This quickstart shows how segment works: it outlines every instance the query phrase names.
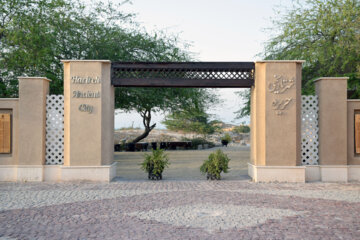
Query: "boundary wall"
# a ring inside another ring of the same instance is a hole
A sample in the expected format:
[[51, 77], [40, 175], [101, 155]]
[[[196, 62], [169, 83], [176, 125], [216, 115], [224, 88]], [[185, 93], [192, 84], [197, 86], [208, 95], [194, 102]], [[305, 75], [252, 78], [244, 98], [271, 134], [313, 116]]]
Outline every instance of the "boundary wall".
[[[0, 113], [10, 113], [12, 125], [11, 134], [11, 153], [0, 155], [0, 181], [74, 181], [81, 180], [110, 182], [116, 175], [116, 164], [113, 159], [114, 109], [114, 88], [111, 84], [111, 62], [106, 60], [64, 60], [64, 165], [46, 165], [46, 99], [49, 92], [49, 80], [42, 77], [19, 77], [19, 99], [0, 99]], [[248, 173], [255, 182], [306, 182], [314, 181], [337, 182], [360, 181], [360, 155], [355, 153], [354, 120], [356, 113], [360, 112], [360, 100], [347, 100], [347, 78], [322, 77], [315, 81], [319, 109], [318, 114], [318, 165], [303, 165], [301, 154], [301, 74], [303, 61], [260, 61], [255, 63], [255, 85], [251, 90], [251, 162], [248, 166]]]

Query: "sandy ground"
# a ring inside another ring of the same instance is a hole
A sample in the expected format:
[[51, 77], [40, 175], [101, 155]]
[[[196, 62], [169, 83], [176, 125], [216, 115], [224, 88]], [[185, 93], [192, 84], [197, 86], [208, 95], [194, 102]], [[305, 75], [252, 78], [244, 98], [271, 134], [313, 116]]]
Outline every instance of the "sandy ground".
[[[198, 137], [202, 138], [205, 136], [194, 133], [187, 133], [179, 131], [174, 131], [163, 129], [155, 129], [150, 132], [149, 136], [140, 142], [151, 142], [174, 141], [183, 141], [186, 139], [198, 138]], [[128, 141], [135, 138], [143, 133], [143, 129], [123, 129], [121, 130], [116, 130], [114, 133], [114, 144], [119, 144], [123, 142], [124, 139]], [[240, 134], [229, 131], [228, 132], [236, 143], [250, 144], [250, 133], [244, 133]], [[223, 137], [225, 133], [216, 133], [207, 136], [207, 140], [212, 142], [216, 144], [221, 142], [221, 137]]]
[[[219, 148], [220, 148], [228, 155], [231, 160], [229, 164], [230, 169], [228, 174], [222, 174], [222, 180], [237, 180], [250, 179], [247, 175], [247, 164], [250, 160], [250, 147], [240, 146], [232, 146], [228, 147], [219, 147], [203, 150], [189, 150], [167, 151], [165, 152], [169, 155], [171, 166], [164, 171], [163, 178], [169, 180], [202, 180], [206, 179], [204, 175], [201, 175], [199, 169], [203, 162], [207, 158], [209, 154]], [[143, 157], [146, 152], [122, 152], [118, 153], [115, 153], [115, 161], [118, 161], [117, 172], [118, 180], [142, 180], [147, 179], [147, 174], [140, 169], [140, 164], [143, 160]]]

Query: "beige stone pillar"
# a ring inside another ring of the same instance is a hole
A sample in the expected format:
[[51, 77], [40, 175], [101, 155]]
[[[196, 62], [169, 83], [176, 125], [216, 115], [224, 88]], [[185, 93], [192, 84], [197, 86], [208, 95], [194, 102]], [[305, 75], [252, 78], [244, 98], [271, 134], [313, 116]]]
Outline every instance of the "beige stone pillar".
[[18, 142], [19, 146], [18, 151], [18, 159], [17, 180], [20, 181], [42, 181], [42, 166], [45, 162], [45, 145], [46, 109], [46, 97], [49, 91], [49, 79], [40, 77], [19, 77], [19, 99], [18, 118], [19, 128], [18, 132], [19, 136]]
[[114, 89], [112, 85], [110, 77], [111, 65], [110, 61], [104, 60], [64, 60], [64, 101], [64, 166], [62, 169], [62, 180], [92, 180], [109, 181], [114, 177], [115, 169], [113, 162], [114, 144], [113, 138], [114, 130]]
[[347, 77], [328, 77], [315, 80], [316, 92], [319, 99], [319, 163], [321, 166], [321, 177], [322, 181], [347, 181], [347, 102]]
[[251, 154], [252, 164], [249, 165], [249, 175], [256, 181], [266, 181], [305, 182], [305, 168], [301, 166], [301, 81], [302, 61], [257, 61], [255, 67], [255, 84], [252, 89], [251, 122], [252, 139]]

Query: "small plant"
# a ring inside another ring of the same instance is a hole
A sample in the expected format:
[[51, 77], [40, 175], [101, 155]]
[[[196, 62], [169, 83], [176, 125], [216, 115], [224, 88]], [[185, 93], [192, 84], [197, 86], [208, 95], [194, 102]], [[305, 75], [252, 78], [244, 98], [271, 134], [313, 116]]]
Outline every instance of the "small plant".
[[219, 149], [215, 152], [210, 154], [207, 161], [206, 159], [203, 164], [200, 168], [200, 170], [203, 174], [207, 174], [207, 179], [214, 180], [220, 180], [221, 178], [221, 172], [227, 173], [229, 168], [228, 165], [230, 158], [221, 150]]
[[141, 164], [141, 169], [148, 173], [148, 179], [155, 180], [161, 180], [162, 178], [162, 173], [166, 167], [170, 166], [168, 155], [164, 153], [164, 150], [160, 149], [155, 149], [157, 150], [152, 150], [152, 154], [145, 154], [144, 156], [144, 160]]
[[230, 135], [228, 134], [230, 133], [226, 133], [221, 139], [221, 141], [222, 145], [227, 147], [228, 143], [232, 141], [232, 139]]
[[224, 141], [231, 142], [232, 140], [232, 139], [229, 133], [227, 133], [220, 139], [222, 140], [226, 140]]

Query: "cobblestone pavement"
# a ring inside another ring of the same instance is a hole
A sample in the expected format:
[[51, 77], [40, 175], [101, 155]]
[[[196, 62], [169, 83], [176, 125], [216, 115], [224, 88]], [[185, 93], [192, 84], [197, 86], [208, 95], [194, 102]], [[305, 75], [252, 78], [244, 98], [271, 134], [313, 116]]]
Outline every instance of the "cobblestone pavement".
[[83, 182], [75, 183], [0, 183], [0, 239], [313, 239], [360, 239], [360, 183], [341, 184], [319, 183], [295, 184], [270, 184], [252, 183], [247, 180], [231, 181], [180, 181], [164, 180], [159, 182], [147, 181], [116, 181], [108, 184]]

